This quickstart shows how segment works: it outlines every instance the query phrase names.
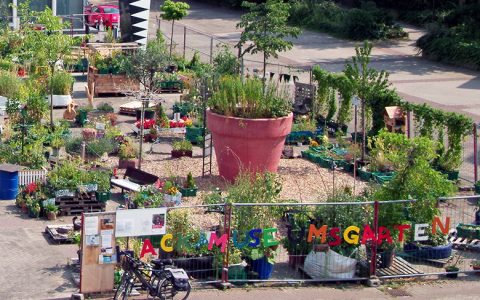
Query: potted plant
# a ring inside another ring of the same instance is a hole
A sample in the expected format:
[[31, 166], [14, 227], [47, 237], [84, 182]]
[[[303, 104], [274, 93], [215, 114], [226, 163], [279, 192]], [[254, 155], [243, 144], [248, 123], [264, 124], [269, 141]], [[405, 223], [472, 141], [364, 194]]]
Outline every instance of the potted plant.
[[193, 146], [191, 142], [186, 140], [181, 140], [183, 141], [177, 141], [172, 144], [172, 148], [171, 155], [172, 158], [179, 158], [184, 156], [191, 157], [192, 157], [192, 150]]
[[289, 256], [288, 265], [294, 269], [298, 266], [303, 264], [305, 260], [306, 255], [311, 251], [312, 247], [312, 243], [307, 243], [307, 239], [308, 229], [311, 222], [310, 217], [305, 213], [301, 212], [299, 213], [291, 213], [287, 214], [287, 236], [282, 239], [282, 246], [286, 249]]
[[181, 200], [182, 194], [175, 185], [172, 181], [166, 181], [162, 189], [164, 193], [164, 200], [166, 205], [169, 206], [179, 205], [181, 204]]
[[28, 213], [29, 217], [33, 218], [37, 218], [39, 217], [41, 208], [39, 202], [29, 197], [30, 198], [26, 200], [26, 205], [28, 209]]
[[480, 272], [479, 273], [478, 271], [480, 271], [480, 264], [480, 260], [473, 260], [472, 262], [471, 260], [471, 265], [473, 270], [477, 271], [478, 272], [475, 272], [475, 275], [480, 276]]
[[307, 118], [307, 116], [303, 116], [296, 120], [292, 127], [291, 133], [287, 136], [286, 141], [288, 143], [298, 143], [302, 144], [309, 141], [309, 139], [314, 138], [314, 134], [317, 129], [316, 120]]
[[127, 140], [125, 140], [121, 145], [120, 144], [118, 156], [119, 154], [119, 168], [122, 169], [129, 167], [135, 168], [136, 164], [136, 160], [138, 153], [131, 141]]
[[52, 148], [52, 155], [58, 157], [60, 148], [64, 146], [65, 143], [64, 138], [63, 138], [59, 135], [55, 135], [52, 139], [50, 145]]
[[[228, 190], [227, 198], [229, 202], [236, 203], [280, 203], [279, 196], [282, 187], [278, 176], [273, 173], [252, 173], [244, 172], [238, 175], [235, 182]], [[281, 212], [268, 206], [254, 206], [248, 207], [236, 207], [234, 211], [234, 215], [232, 219], [232, 227], [237, 229], [238, 233], [238, 240], [244, 240], [248, 233], [253, 228], [272, 228], [281, 216]], [[273, 240], [268, 244], [264, 244], [262, 233], [258, 237], [261, 241], [257, 247], [253, 248], [246, 247], [241, 250], [248, 263], [251, 270], [257, 274], [259, 279], [268, 279], [270, 276], [274, 267], [275, 260], [275, 256], [279, 241]], [[218, 198], [217, 194], [214, 198]]]
[[438, 168], [442, 173], [447, 175], [447, 179], [454, 181], [458, 180], [459, 173], [459, 169], [462, 163], [462, 153], [461, 148], [459, 149], [453, 148], [455, 149], [450, 149], [438, 158]]
[[183, 197], [192, 197], [196, 196], [198, 188], [197, 187], [193, 178], [193, 176], [191, 172], [189, 172], [187, 176], [187, 177], [186, 181], [184, 185], [180, 190], [181, 193]]
[[52, 107], [65, 107], [69, 105], [72, 101], [71, 95], [73, 88], [74, 79], [71, 74], [63, 71], [55, 72], [51, 79], [50, 83], [52, 90]]
[[475, 194], [480, 194], [480, 181], [476, 181], [478, 182], [475, 182], [474, 187]]
[[458, 277], [458, 273], [460, 269], [458, 266], [459, 264], [463, 262], [463, 260], [460, 255], [457, 254], [451, 258], [449, 262], [445, 268], [447, 278], [456, 278]]
[[48, 203], [44, 208], [46, 212], [48, 220], [55, 220], [57, 216], [58, 210], [59, 210], [57, 206], [53, 203]]
[[149, 129], [148, 134], [145, 134], [144, 139], [145, 142], [153, 142], [157, 139], [158, 135], [158, 131], [156, 127], [154, 126], [153, 126]]
[[434, 235], [432, 232], [432, 228], [430, 227], [425, 230], [429, 237], [428, 241], [421, 242], [417, 242], [411, 241], [410, 237], [406, 244], [404, 246], [404, 252], [412, 257], [423, 259], [444, 259], [450, 257], [452, 253], [452, 244], [448, 242], [447, 238], [438, 230]]
[[107, 117], [110, 122], [111, 126], [115, 126], [118, 118], [117, 114], [116, 114], [112, 112], [111, 112], [107, 114]]
[[239, 77], [226, 76], [220, 80], [219, 85], [208, 102], [207, 120], [208, 128], [211, 131], [220, 175], [232, 183], [241, 170], [245, 169], [255, 172], [276, 172], [281, 157], [286, 136], [290, 133], [293, 119], [289, 98], [282, 94], [273, 83], [265, 84], [257, 79], [247, 79], [244, 84]]
[[110, 193], [111, 184], [110, 186], [111, 172], [109, 171], [89, 171], [92, 181], [96, 183], [97, 185], [97, 191], [95, 191], [96, 196], [96, 200], [100, 202], [105, 202], [111, 199], [111, 191]]

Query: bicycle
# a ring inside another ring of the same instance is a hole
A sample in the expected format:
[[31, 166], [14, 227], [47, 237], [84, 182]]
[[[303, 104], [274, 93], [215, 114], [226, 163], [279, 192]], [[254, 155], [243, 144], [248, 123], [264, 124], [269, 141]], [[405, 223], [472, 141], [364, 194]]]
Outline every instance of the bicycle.
[[152, 260], [153, 266], [136, 259], [129, 252], [120, 252], [120, 256], [124, 257], [122, 267], [124, 270], [121, 281], [114, 295], [114, 300], [127, 300], [136, 282], [139, 281], [143, 289], [147, 290], [149, 296], [155, 299], [165, 300], [168, 299], [187, 299], [190, 293], [191, 287], [186, 272], [182, 269], [176, 269], [165, 266], [173, 266], [172, 259], [158, 259]]

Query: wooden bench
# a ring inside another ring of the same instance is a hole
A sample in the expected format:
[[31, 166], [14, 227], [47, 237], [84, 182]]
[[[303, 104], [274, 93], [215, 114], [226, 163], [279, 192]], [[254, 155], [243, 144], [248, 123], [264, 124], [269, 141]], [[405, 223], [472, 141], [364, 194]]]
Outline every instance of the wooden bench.
[[154, 184], [159, 178], [156, 176], [146, 172], [140, 170], [135, 168], [127, 167], [125, 174], [123, 179], [113, 178], [111, 180], [111, 185], [119, 187], [122, 189], [122, 193], [124, 193], [124, 190], [134, 191], [139, 192], [142, 185]]

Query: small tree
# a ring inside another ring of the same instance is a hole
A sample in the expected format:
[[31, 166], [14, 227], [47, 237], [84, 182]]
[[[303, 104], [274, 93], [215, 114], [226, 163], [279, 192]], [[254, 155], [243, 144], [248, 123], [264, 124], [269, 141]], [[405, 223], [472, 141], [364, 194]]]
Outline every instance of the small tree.
[[362, 138], [363, 142], [362, 151], [362, 160], [365, 160], [366, 135], [366, 107], [370, 98], [379, 94], [380, 91], [386, 90], [389, 86], [388, 78], [389, 74], [385, 70], [379, 71], [369, 66], [371, 59], [372, 44], [366, 41], [365, 40], [363, 47], [355, 47], [356, 56], [352, 57], [352, 61], [346, 64], [344, 73], [348, 79], [353, 85], [354, 94], [355, 94], [361, 99], [362, 117], [361, 116], [362, 124]]
[[136, 80], [141, 83], [147, 93], [155, 92], [159, 78], [154, 75], [159, 72], [163, 72], [169, 63], [169, 58], [166, 52], [165, 46], [161, 40], [156, 40], [148, 42], [146, 49], [139, 49], [133, 54], [129, 58], [125, 66], [125, 70], [128, 76]]
[[[63, 29], [68, 28], [68, 23], [63, 23], [61, 18], [53, 15], [52, 10], [47, 7], [43, 12], [33, 12], [32, 15], [36, 22], [45, 28], [39, 31], [29, 24], [27, 19], [22, 25], [22, 30], [25, 37], [23, 50], [26, 58], [32, 60], [32, 63], [38, 66], [49, 66], [51, 79], [55, 71], [55, 65], [66, 58], [71, 52], [71, 47], [73, 44], [73, 39], [70, 35], [63, 34]], [[52, 127], [54, 126], [53, 119], [53, 97], [52, 84], [50, 84], [50, 123]]]
[[170, 59], [172, 54], [173, 39], [174, 23], [176, 20], [180, 20], [186, 16], [187, 16], [188, 12], [187, 11], [190, 7], [187, 3], [183, 2], [174, 2], [170, 0], [166, 0], [162, 6], [161, 7], [161, 11], [164, 11], [161, 15], [162, 19], [170, 21], [172, 21], [171, 39], [170, 48], [170, 55], [169, 53]]
[[[240, 21], [235, 27], [243, 29], [240, 39], [236, 46], [239, 50], [239, 58], [248, 53], [254, 54], [258, 52], [263, 52], [263, 76], [265, 79], [266, 71], [266, 60], [270, 57], [278, 58], [278, 52], [289, 50], [293, 47], [293, 43], [284, 39], [290, 37], [296, 38], [300, 33], [299, 28], [288, 26], [287, 23], [289, 16], [290, 4], [285, 3], [281, 0], [268, 0], [264, 3], [259, 4], [246, 1], [242, 2], [242, 7], [249, 9], [250, 11], [242, 16]], [[249, 41], [254, 43], [242, 50], [242, 46]]]

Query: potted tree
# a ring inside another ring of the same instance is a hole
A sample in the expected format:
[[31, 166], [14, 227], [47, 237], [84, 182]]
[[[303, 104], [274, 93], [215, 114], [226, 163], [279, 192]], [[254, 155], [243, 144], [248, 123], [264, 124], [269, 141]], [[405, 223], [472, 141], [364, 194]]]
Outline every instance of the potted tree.
[[50, 145], [52, 148], [52, 156], [58, 157], [60, 149], [60, 148], [64, 146], [65, 142], [63, 138], [59, 135], [54, 135], [54, 136], [51, 141]]
[[138, 155], [138, 153], [131, 141], [127, 140], [126, 140], [120, 145], [118, 154], [119, 158], [119, 168], [122, 169], [129, 167], [135, 168], [137, 161], [136, 159]]
[[183, 197], [192, 197], [196, 196], [198, 188], [197, 187], [193, 178], [193, 176], [191, 172], [189, 172], [187, 176], [187, 177], [186, 181], [184, 185], [180, 190], [181, 193]]
[[473, 260], [471, 263], [472, 269], [478, 272], [475, 272], [475, 275], [480, 276], [480, 272], [477, 271], [480, 271], [480, 260]]
[[62, 71], [60, 72], [56, 72], [51, 78], [50, 84], [52, 91], [52, 101], [51, 105], [54, 107], [66, 107], [72, 102], [71, 93], [72, 93], [74, 80], [71, 74], [66, 72]]
[[453, 278], [453, 279], [458, 277], [458, 273], [460, 269], [458, 266], [463, 262], [463, 260], [460, 255], [459, 256], [458, 254], [453, 257], [450, 260], [446, 267], [445, 266], [446, 276], [448, 278]]
[[172, 148], [171, 154], [172, 158], [179, 158], [184, 156], [191, 157], [192, 157], [192, 149], [193, 147], [191, 142], [186, 140], [181, 140], [183, 141], [177, 141], [172, 144]]
[[111, 194], [110, 189], [111, 187], [110, 182], [111, 176], [111, 172], [107, 171], [90, 171], [91, 176], [93, 183], [94, 181], [97, 185], [97, 191], [95, 191], [96, 196], [96, 200], [100, 202], [105, 202], [111, 199]]
[[50, 203], [46, 205], [44, 209], [45, 209], [48, 220], [56, 220], [57, 214], [59, 209], [58, 208], [54, 203]]
[[210, 108], [207, 112], [207, 123], [212, 135], [220, 175], [232, 183], [242, 169], [246, 169], [252, 172], [276, 172], [278, 167], [286, 137], [291, 131], [293, 116], [289, 99], [279, 91], [278, 87], [271, 83], [266, 85], [257, 79], [247, 79], [244, 84], [239, 77], [226, 76], [221, 79], [217, 89], [209, 100], [208, 104]]

